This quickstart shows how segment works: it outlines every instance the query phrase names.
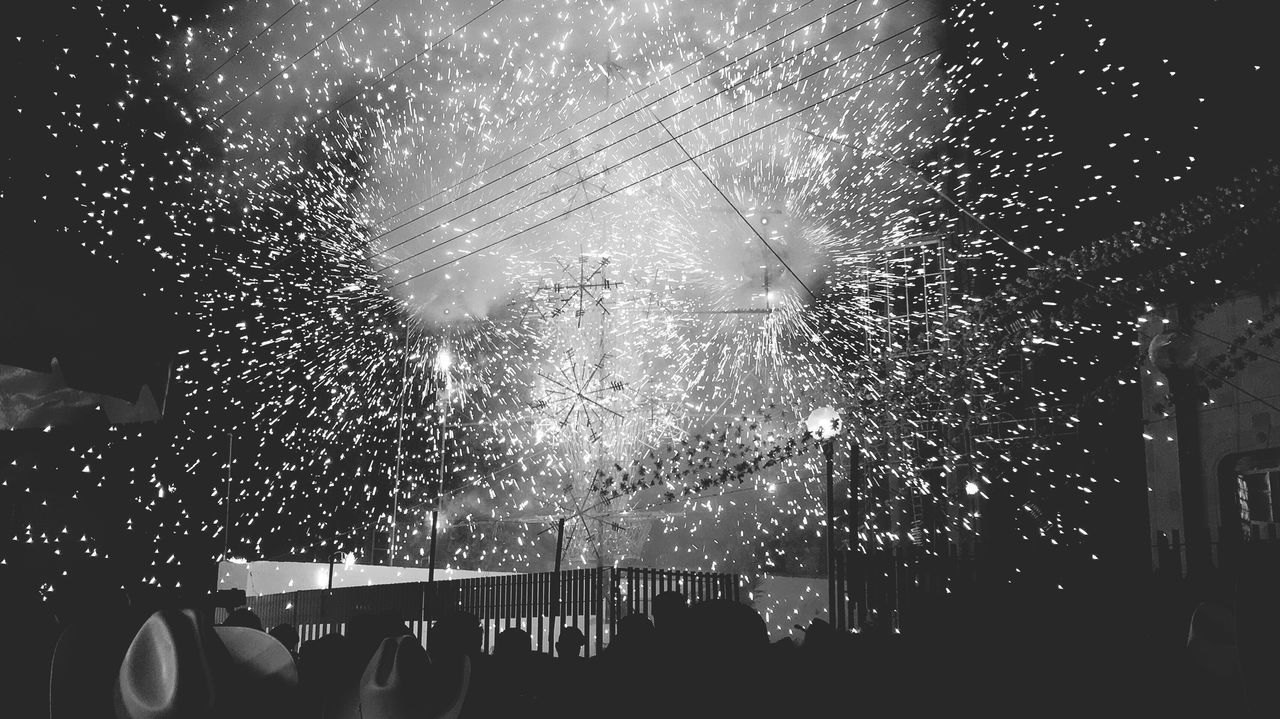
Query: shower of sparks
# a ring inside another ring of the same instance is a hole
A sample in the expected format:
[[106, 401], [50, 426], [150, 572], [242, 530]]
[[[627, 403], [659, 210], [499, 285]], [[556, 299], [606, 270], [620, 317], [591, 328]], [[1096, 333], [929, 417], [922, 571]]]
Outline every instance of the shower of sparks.
[[[1031, 75], [1025, 93], [980, 110], [1023, 126], [1024, 146], [1001, 150], [973, 132], [975, 113], [953, 111], [982, 60], [1004, 53], [1013, 72], [1019, 47], [996, 48], [974, 26], [1001, 4], [973, 0], [954, 10], [932, 1], [444, 0], [272, 0], [232, 6], [174, 30], [158, 63], [161, 90], [131, 90], [118, 105], [167, 101], [185, 126], [139, 142], [166, 142], [156, 176], [129, 166], [130, 145], [120, 144], [117, 190], [83, 200], [92, 222], [106, 231], [89, 249], [122, 262], [141, 244], [176, 278], [163, 294], [192, 309], [205, 334], [181, 355], [174, 386], [188, 408], [171, 450], [207, 467], [226, 468], [225, 435], [246, 438], [231, 460], [232, 526], [208, 516], [198, 528], [262, 557], [285, 536], [295, 557], [334, 546], [361, 551], [368, 530], [398, 521], [421, 540], [424, 508], [440, 507], [449, 567], [538, 568], [549, 562], [546, 525], [568, 515], [573, 534], [566, 562], [591, 564], [640, 557], [638, 542], [666, 541], [665, 565], [751, 572], [777, 567], [780, 541], [824, 532], [820, 452], [765, 461], [802, 435], [803, 419], [815, 406], [835, 405], [860, 449], [874, 502], [903, 507], [905, 526], [871, 510], [851, 542], [972, 538], [990, 485], [1028, 482], [1027, 532], [1065, 542], [1079, 537], [1069, 518], [1032, 501], [1035, 490], [1089, 492], [1090, 477], [1047, 470], [1041, 460], [1079, 421], [1066, 398], [1023, 383], [1023, 368], [1048, 346], [1092, 327], [1030, 314], [1005, 322], [957, 279], [959, 265], [1000, 287], [1052, 255], [1041, 247], [1066, 213], [1107, 193], [1077, 199], [1026, 191], [1058, 153], [1036, 101], [1043, 89]], [[663, 458], [684, 463], [656, 482], [601, 496], [597, 481], [651, 468]], [[174, 202], [146, 199], [154, 181], [186, 189]], [[1112, 85], [1103, 47], [1080, 65]], [[425, 564], [422, 542], [408, 541], [395, 561]], [[150, 476], [156, 496], [182, 492], [181, 482]], [[1056, 22], [1058, 2], [1041, 5], [1035, 27]], [[944, 42], [973, 37], [966, 53], [943, 55]], [[392, 482], [398, 445], [403, 453], [403, 482]], [[164, 231], [138, 220], [142, 215], [164, 217]], [[999, 179], [998, 198], [974, 178]]]

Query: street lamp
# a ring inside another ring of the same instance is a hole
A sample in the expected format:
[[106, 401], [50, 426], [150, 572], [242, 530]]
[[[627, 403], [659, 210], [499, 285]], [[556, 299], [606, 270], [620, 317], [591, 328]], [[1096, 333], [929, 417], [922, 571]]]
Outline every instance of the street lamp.
[[329, 558], [328, 585], [327, 589], [332, 590], [334, 566], [336, 557], [342, 555], [344, 569], [349, 569], [353, 567], [356, 560], [354, 552], [349, 551], [344, 553], [342, 550], [337, 550], [330, 553]]
[[[434, 583], [436, 557], [436, 547], [440, 502], [443, 492], [445, 469], [445, 445], [447, 438], [447, 427], [449, 400], [448, 395], [448, 375], [452, 362], [452, 357], [447, 347], [441, 347], [436, 356], [433, 377], [437, 407], [440, 414], [439, 444], [438, 449], [437, 486], [434, 495], [434, 505], [431, 515], [431, 527], [429, 541], [428, 582]], [[441, 382], [445, 391], [441, 394]]]
[[806, 420], [806, 426], [810, 435], [822, 442], [825, 461], [826, 499], [826, 559], [828, 579], [828, 619], [834, 626], [836, 622], [837, 594], [835, 565], [834, 512], [833, 470], [834, 440], [841, 433], [842, 425], [839, 413], [831, 406], [823, 406], [812, 411]]

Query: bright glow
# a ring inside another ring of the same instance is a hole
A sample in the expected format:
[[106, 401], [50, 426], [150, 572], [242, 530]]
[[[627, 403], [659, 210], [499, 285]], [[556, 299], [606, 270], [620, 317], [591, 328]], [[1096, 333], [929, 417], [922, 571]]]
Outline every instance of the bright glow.
[[965, 486], [965, 490], [967, 495], [974, 495], [978, 494], [979, 490], [979, 486], [976, 482], [972, 481], [968, 481]]
[[829, 406], [823, 406], [812, 411], [806, 419], [806, 427], [811, 435], [821, 438], [831, 438], [841, 434], [841, 419], [838, 411]]

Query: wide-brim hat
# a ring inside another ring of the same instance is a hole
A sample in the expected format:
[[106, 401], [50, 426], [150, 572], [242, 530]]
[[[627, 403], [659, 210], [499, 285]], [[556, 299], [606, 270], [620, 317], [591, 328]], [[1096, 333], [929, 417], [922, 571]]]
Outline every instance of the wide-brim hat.
[[460, 714], [469, 689], [471, 666], [469, 657], [463, 657], [460, 677], [440, 671], [440, 667], [433, 666], [428, 654], [413, 635], [384, 639], [367, 666], [361, 680], [360, 691], [360, 709], [363, 719], [455, 719]]
[[136, 633], [121, 663], [115, 688], [115, 708], [118, 719], [218, 719], [269, 715], [287, 704], [297, 683], [297, 673], [287, 649], [268, 634], [243, 627], [214, 627], [192, 610], [173, 610], [154, 613]]
[[120, 667], [133, 636], [133, 630], [127, 617], [112, 614], [93, 624], [77, 623], [69, 625], [60, 634], [50, 663], [49, 680], [49, 718], [54, 719], [101, 719], [113, 715], [112, 698]]
[[[296, 699], [295, 690], [298, 685], [298, 672], [292, 655], [280, 641], [261, 631], [252, 628], [232, 626], [218, 626], [213, 629], [230, 656], [229, 681], [217, 698], [216, 707], [221, 716], [281, 716], [281, 712], [287, 712], [292, 701]], [[224, 690], [230, 686], [234, 694]]]

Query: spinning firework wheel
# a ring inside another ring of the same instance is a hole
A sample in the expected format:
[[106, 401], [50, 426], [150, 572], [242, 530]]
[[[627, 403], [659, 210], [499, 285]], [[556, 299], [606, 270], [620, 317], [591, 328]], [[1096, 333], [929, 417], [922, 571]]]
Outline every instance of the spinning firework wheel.
[[610, 279], [607, 272], [610, 262], [609, 257], [602, 257], [596, 260], [584, 255], [579, 257], [576, 264], [560, 261], [563, 277], [552, 283], [541, 283], [534, 290], [525, 315], [535, 313], [545, 321], [572, 314], [579, 330], [588, 311], [598, 310], [604, 315], [610, 315], [606, 302], [609, 292], [622, 286], [622, 282]]
[[612, 511], [605, 507], [604, 511], [580, 515], [566, 531], [564, 556], [567, 563], [591, 566], [602, 564], [616, 564], [622, 562], [638, 562], [641, 558], [654, 522], [670, 515], [671, 513]]
[[569, 366], [560, 368], [556, 374], [538, 373], [547, 384], [544, 397], [533, 402], [531, 406], [535, 411], [541, 412], [557, 422], [562, 429], [573, 425], [585, 431], [594, 442], [601, 438], [606, 419], [611, 416], [620, 419], [624, 416], [615, 406], [614, 398], [623, 392], [626, 386], [620, 378], [612, 376], [606, 365], [609, 355], [603, 354], [593, 363], [583, 363], [569, 355]]

